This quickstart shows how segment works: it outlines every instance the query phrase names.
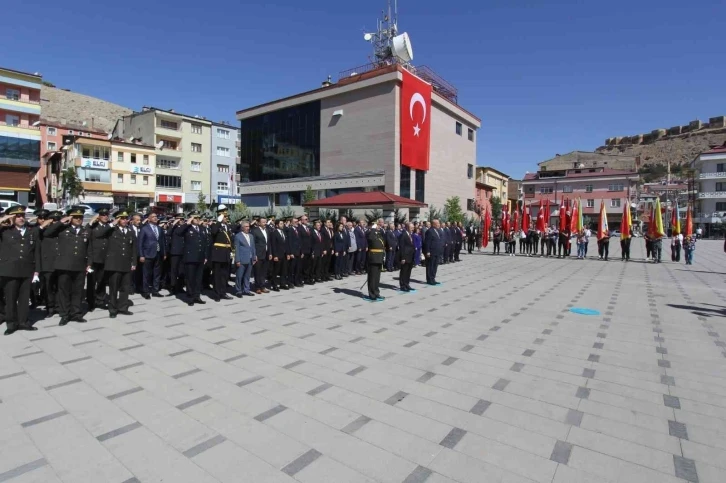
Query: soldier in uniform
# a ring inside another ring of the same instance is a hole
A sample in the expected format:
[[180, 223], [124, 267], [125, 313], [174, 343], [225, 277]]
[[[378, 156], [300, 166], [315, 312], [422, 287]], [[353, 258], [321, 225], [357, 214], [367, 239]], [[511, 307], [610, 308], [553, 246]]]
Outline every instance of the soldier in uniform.
[[184, 252], [184, 234], [181, 229], [185, 225], [184, 213], [177, 213], [170, 225], [169, 231], [170, 247], [169, 251], [170, 257], [170, 272], [169, 289], [172, 296], [183, 292], [182, 280], [184, 264], [183, 262]]
[[105, 264], [108, 241], [107, 238], [101, 235], [109, 225], [109, 209], [100, 209], [87, 226], [90, 230], [91, 234], [89, 250], [90, 263], [92, 270], [87, 274], [86, 299], [88, 305], [89, 311], [93, 311], [97, 306], [102, 308], [105, 303], [106, 287], [107, 281], [105, 275]]
[[[385, 249], [386, 245], [384, 241], [384, 236], [379, 225], [372, 224], [371, 228], [366, 234], [368, 250], [367, 255], [368, 264], [367, 269], [367, 283], [369, 292], [368, 299], [372, 301], [382, 301], [385, 299], [380, 296], [379, 284]], [[381, 218], [378, 222], [382, 224], [383, 220]]]
[[217, 207], [217, 220], [209, 226], [209, 231], [211, 242], [211, 254], [210, 258], [211, 262], [213, 281], [214, 300], [218, 302], [222, 299], [232, 299], [227, 293], [230, 269], [230, 265], [232, 258], [232, 241], [233, 237], [232, 228], [229, 222], [228, 209], [225, 205], [221, 204]]
[[45, 300], [46, 316], [49, 317], [59, 312], [56, 302], [57, 283], [57, 278], [54, 271], [54, 263], [58, 255], [57, 239], [47, 237], [45, 232], [48, 226], [53, 220], [49, 211], [44, 209], [34, 211], [37, 218], [37, 228], [41, 242], [40, 266], [37, 268], [40, 275], [40, 287], [39, 300]]
[[37, 269], [40, 264], [40, 243], [37, 232], [26, 226], [25, 212], [26, 206], [16, 205], [8, 209], [0, 220], [0, 286], [3, 290], [5, 309], [4, 317], [7, 327], [4, 335], [10, 335], [19, 330], [34, 331], [38, 329], [28, 323], [29, 302], [31, 283], [39, 280]]
[[195, 303], [200, 304], [207, 303], [201, 299], [202, 279], [202, 273], [204, 265], [207, 261], [207, 255], [206, 238], [200, 226], [200, 215], [196, 212], [191, 212], [186, 223], [177, 227], [180, 233], [184, 238], [184, 256], [183, 256], [185, 280], [189, 306], [193, 306]]
[[[128, 225], [128, 212], [121, 210], [114, 213], [114, 222], [104, 227], [99, 233], [100, 238], [107, 240], [107, 250], [104, 266], [107, 273], [109, 289], [109, 318], [115, 318], [117, 314], [132, 315], [130, 311], [129, 294], [131, 287], [131, 277], [136, 268], [136, 263], [138, 254], [134, 235]], [[92, 243], [99, 239], [95, 238]]]
[[83, 226], [84, 207], [71, 207], [68, 211], [68, 216], [51, 224], [45, 231], [44, 236], [57, 242], [58, 256], [55, 265], [55, 272], [58, 282], [58, 312], [61, 317], [59, 326], [65, 326], [70, 321], [85, 323], [81, 307], [85, 275], [90, 268], [88, 260], [89, 230]]

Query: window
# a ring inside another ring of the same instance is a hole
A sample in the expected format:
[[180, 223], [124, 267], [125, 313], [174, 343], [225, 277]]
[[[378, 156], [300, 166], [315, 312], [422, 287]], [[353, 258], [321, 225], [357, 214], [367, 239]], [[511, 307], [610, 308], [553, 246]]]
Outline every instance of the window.
[[119, 184], [123, 184], [123, 174], [119, 173], [117, 175], [117, 183]]
[[[27, 159], [40, 159], [41, 144], [40, 140], [25, 139], [0, 135], [0, 158], [29, 160]], [[0, 183], [6, 179], [4, 174], [0, 176]]]
[[148, 165], [149, 163], [149, 155], [143, 155], [143, 163], [144, 165]]
[[592, 184], [589, 184], [585, 185], [585, 190], [588, 194], [589, 193], [593, 192], [593, 186]]
[[156, 178], [156, 186], [160, 188], [170, 188], [181, 189], [181, 176], [157, 175]]
[[166, 149], [177, 150], [177, 141], [165, 140], [166, 139], [162, 140], [162, 145], [163, 149]]
[[617, 198], [618, 199], [611, 199], [610, 202], [610, 207], [613, 208], [619, 208], [621, 205], [621, 199]]
[[726, 211], [726, 202], [716, 202], [716, 211]]
[[415, 200], [420, 202], [424, 202], [425, 196], [425, 177], [426, 171], [420, 170], [416, 170], [415, 181]]
[[228, 173], [230, 172], [230, 168], [228, 165], [218, 164], [217, 165], [218, 172], [223, 173]]
[[47, 127], [47, 135], [50, 136], [56, 136], [57, 132], [55, 127]]
[[542, 186], [541, 188], [540, 186], [540, 194], [552, 194], [553, 192], [553, 188], [551, 187]]
[[192, 181], [191, 184], [191, 190], [194, 191], [201, 191], [202, 189], [202, 182], [200, 181]]
[[229, 148], [221, 147], [218, 146], [216, 150], [216, 154], [219, 156], [226, 157], [230, 157], [230, 150]]
[[69, 130], [68, 133], [68, 135], [74, 135], [74, 131], [73, 130]]
[[130, 161], [132, 164], [136, 164], [136, 155], [135, 153], [131, 153], [130, 155], [131, 159]]
[[8, 114], [6, 114], [6, 124], [9, 126], [19, 126], [20, 122], [20, 120], [19, 116]]
[[587, 199], [586, 202], [586, 207], [589, 208], [594, 208], [595, 199]]
[[216, 133], [217, 133], [217, 137], [223, 139], [230, 139], [230, 133], [228, 130], [217, 128]]
[[124, 153], [122, 152], [118, 152], [117, 155], [117, 162], [124, 162]]
[[96, 159], [100, 159], [101, 157], [101, 149], [97, 147], [94, 147], [93, 152], [93, 158]]
[[726, 191], [726, 183], [722, 182], [717, 182], [715, 187], [715, 191], [719, 192]]
[[726, 172], [726, 163], [718, 163], [717, 166], [717, 172], [721, 173]]
[[178, 130], [178, 123], [176, 122], [165, 120], [160, 120], [160, 122], [159, 126], [166, 129], [174, 130]]
[[467, 175], [469, 179], [472, 179], [474, 175], [474, 167], [472, 164], [468, 164], [467, 167]]
[[201, 172], [202, 170], [202, 163], [200, 162], [191, 161], [191, 171], [197, 172]]
[[220, 194], [227, 194], [228, 192], [229, 186], [227, 182], [218, 182], [217, 187], [217, 192]]
[[565, 193], [572, 193], [573, 191], [573, 187], [570, 185], [564, 185], [562, 189], [562, 192]]
[[468, 130], [468, 140], [470, 141], [474, 141], [474, 130], [470, 128]]
[[130, 174], [130, 184], [136, 184], [136, 175], [132, 174], [131, 176]]
[[624, 189], [623, 185], [622, 183], [616, 184], [618, 183], [614, 184], [609, 184], [608, 189], [608, 191], [623, 191]]
[[56, 149], [56, 143], [54, 142], [47, 142], [47, 150], [50, 151], [55, 151]]
[[82, 147], [82, 157], [85, 158], [90, 158], [91, 156], [91, 151], [89, 147]]
[[198, 124], [192, 124], [191, 127], [191, 132], [194, 134], [202, 134], [202, 126]]
[[157, 158], [156, 163], [156, 168], [171, 169], [179, 169], [179, 164], [178, 160], [174, 159], [162, 158]]
[[7, 88], [6, 91], [6, 98], [10, 100], [13, 100], [18, 101], [20, 98], [20, 90], [12, 88]]
[[149, 183], [149, 177], [147, 176], [143, 176], [143, 185], [148, 185]]
[[191, 148], [192, 152], [201, 152], [202, 150], [202, 145], [198, 143], [191, 143]]
[[407, 198], [411, 197], [411, 167], [401, 165], [400, 170], [400, 196]]
[[456, 132], [457, 135], [461, 136], [463, 127], [461, 123], [460, 122], [456, 122], [455, 126]]

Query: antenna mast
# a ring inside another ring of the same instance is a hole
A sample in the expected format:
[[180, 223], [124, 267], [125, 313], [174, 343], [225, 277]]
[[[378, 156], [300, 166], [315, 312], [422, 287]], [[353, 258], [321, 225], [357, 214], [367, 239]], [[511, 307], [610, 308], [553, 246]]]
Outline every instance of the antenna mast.
[[385, 11], [380, 12], [382, 18], [377, 21], [377, 31], [371, 35], [370, 40], [373, 45], [374, 50], [373, 54], [375, 63], [382, 63], [389, 64], [395, 62], [393, 59], [393, 39], [397, 34], [397, 0], [393, 0], [393, 12], [391, 6], [391, 0], [388, 0], [387, 15]]

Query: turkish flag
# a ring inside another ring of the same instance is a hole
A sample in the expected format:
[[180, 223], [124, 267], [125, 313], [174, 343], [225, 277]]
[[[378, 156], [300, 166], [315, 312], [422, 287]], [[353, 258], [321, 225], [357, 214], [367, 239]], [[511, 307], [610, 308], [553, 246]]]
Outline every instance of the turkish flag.
[[541, 233], [545, 231], [545, 225], [546, 221], [545, 216], [543, 201], [544, 200], [540, 199], [539, 208], [538, 210], [537, 221], [536, 229], [541, 232]]
[[404, 69], [402, 73], [403, 77], [401, 93], [400, 123], [401, 137], [401, 164], [418, 170], [429, 171], [430, 142], [431, 103], [432, 86]]

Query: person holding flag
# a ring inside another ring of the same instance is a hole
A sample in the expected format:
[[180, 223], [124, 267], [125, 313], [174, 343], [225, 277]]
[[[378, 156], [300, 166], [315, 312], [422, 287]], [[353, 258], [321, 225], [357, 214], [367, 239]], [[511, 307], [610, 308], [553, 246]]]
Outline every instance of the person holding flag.
[[567, 207], [567, 200], [563, 199], [561, 203], [559, 215], [559, 231], [558, 244], [557, 257], [562, 258], [568, 256], [569, 246], [569, 239], [570, 237], [568, 219], [570, 217], [570, 213]]
[[660, 200], [661, 199], [657, 197], [653, 211], [653, 217], [651, 223], [651, 227], [652, 247], [654, 263], [661, 263], [662, 251], [662, 239], [665, 235], [663, 224], [662, 210]]
[[620, 229], [621, 235], [620, 246], [621, 244], [621, 261], [629, 261], [630, 257], [630, 248], [632, 233], [632, 224], [630, 207], [627, 199], [624, 206]]
[[606, 210], [604, 200], [601, 200], [601, 204], [599, 218], [597, 235], [598, 245], [598, 252], [600, 260], [608, 261], [610, 237]]
[[681, 248], [683, 244], [683, 236], [681, 233], [679, 216], [678, 211], [678, 203], [676, 199], [671, 215], [671, 260], [674, 262], [680, 262], [681, 254]]
[[[692, 265], [693, 261], [693, 253], [695, 250], [696, 242], [696, 238], [693, 233], [692, 212], [690, 203], [687, 208], [686, 220], [685, 225], [684, 249], [685, 259], [686, 265]], [[726, 251], [726, 240], [724, 250]]]

